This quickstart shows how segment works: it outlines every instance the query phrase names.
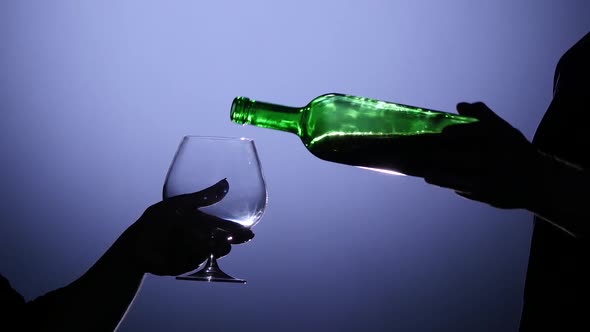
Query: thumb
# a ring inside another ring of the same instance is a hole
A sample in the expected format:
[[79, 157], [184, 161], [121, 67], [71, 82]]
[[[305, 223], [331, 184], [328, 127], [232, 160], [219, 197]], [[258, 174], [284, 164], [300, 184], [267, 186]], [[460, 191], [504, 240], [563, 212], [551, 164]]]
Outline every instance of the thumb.
[[506, 122], [494, 112], [485, 104], [482, 102], [470, 103], [462, 102], [458, 103], [456, 107], [459, 114], [464, 116], [471, 117], [475, 118], [481, 121]]
[[[167, 201], [171, 203], [177, 204], [177, 207], [191, 211], [197, 207], [203, 207], [215, 204], [222, 200], [225, 197], [229, 190], [229, 182], [224, 178], [213, 185], [199, 191], [175, 196], [168, 198]], [[164, 192], [167, 190], [165, 185]]]

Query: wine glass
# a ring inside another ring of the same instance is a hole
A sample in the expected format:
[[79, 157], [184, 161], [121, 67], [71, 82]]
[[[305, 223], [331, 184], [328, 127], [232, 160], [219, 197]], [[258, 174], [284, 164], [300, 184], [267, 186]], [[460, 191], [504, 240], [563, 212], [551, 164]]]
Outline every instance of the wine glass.
[[[185, 136], [181, 141], [167, 174], [163, 190], [163, 199], [179, 195], [201, 191], [203, 194], [202, 201], [211, 201], [195, 207], [202, 212], [240, 225], [244, 227], [250, 228], [257, 224], [264, 212], [267, 204], [267, 191], [257, 151], [253, 140], [246, 138], [203, 136]], [[245, 279], [237, 279], [223, 272], [219, 267], [215, 255], [211, 252], [206, 262], [202, 268], [194, 273], [175, 277], [182, 280], [196, 280], [214, 282], [228, 282], [245, 283]], [[221, 234], [212, 229], [210, 235], [212, 239]]]

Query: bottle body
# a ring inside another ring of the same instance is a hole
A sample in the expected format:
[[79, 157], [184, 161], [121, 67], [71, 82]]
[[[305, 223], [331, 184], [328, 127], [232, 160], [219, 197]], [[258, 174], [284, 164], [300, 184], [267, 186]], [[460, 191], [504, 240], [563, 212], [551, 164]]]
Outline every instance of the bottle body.
[[[432, 136], [438, 134], [449, 125], [470, 123], [478, 120], [460, 115], [361, 97], [339, 94], [325, 94], [314, 99], [304, 107], [289, 107], [250, 100], [242, 97], [235, 98], [232, 108], [231, 117], [234, 122], [248, 124], [291, 132], [297, 134], [310, 152], [320, 159], [350, 165], [392, 171], [410, 175], [419, 174], [429, 158], [425, 154], [435, 148]], [[238, 98], [242, 98], [243, 106], [236, 105]]]

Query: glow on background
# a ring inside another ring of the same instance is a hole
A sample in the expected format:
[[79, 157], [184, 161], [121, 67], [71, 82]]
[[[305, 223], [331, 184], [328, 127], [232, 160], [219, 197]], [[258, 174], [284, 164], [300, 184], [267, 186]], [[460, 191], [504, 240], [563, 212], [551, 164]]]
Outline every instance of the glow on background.
[[270, 207], [255, 229], [256, 238], [219, 262], [228, 273], [249, 280], [247, 285], [206, 284], [149, 276], [119, 331], [515, 331], [518, 324], [532, 226], [531, 217], [527, 212], [497, 210], [456, 196], [411, 177], [393, 176], [321, 161], [307, 152], [296, 136], [260, 128], [240, 126], [229, 122], [229, 105], [237, 94], [299, 107], [321, 93], [340, 92], [448, 111], [459, 101], [483, 101], [531, 138], [550, 100], [554, 67], [560, 55], [590, 29], [590, 3], [585, 0], [322, 1], [314, 0], [266, 1], [16, 1], [0, 3], [0, 147], [2, 154], [0, 185], [0, 270], [28, 300], [67, 283], [82, 274], [149, 205], [160, 200], [163, 179], [182, 135], [250, 136], [256, 142], [268, 185]]

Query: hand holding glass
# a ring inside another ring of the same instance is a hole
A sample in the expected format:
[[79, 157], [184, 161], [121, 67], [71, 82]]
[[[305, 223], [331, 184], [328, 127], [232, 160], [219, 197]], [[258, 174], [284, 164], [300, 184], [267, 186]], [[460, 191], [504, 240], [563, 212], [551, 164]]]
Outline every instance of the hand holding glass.
[[[189, 193], [200, 192], [202, 205], [193, 207], [201, 212], [220, 218], [228, 222], [228, 226], [233, 226], [250, 228], [257, 224], [263, 214], [267, 204], [267, 196], [266, 187], [255, 145], [253, 140], [244, 138], [193, 136], [185, 136], [182, 140], [167, 174], [163, 190], [163, 199]], [[245, 283], [245, 280], [235, 278], [225, 273], [218, 267], [217, 258], [213, 251], [202, 269], [194, 273], [177, 277], [177, 279]], [[227, 236], [228, 232], [219, 227], [213, 227], [209, 230], [212, 242], [219, 236]]]

